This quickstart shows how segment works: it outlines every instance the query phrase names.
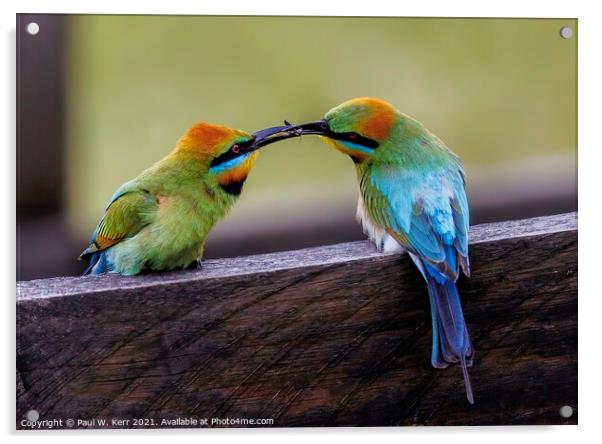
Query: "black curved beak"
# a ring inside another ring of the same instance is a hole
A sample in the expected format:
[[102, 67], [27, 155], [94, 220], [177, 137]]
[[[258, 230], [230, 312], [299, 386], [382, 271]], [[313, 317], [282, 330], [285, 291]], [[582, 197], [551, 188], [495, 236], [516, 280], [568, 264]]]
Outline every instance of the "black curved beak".
[[289, 124], [288, 125], [276, 126], [260, 130], [253, 133], [252, 132], [253, 140], [249, 147], [248, 151], [254, 151], [262, 147], [281, 140], [297, 136], [289, 131], [294, 126]]
[[320, 135], [333, 137], [336, 135], [331, 132], [328, 126], [328, 122], [324, 119], [318, 121], [297, 125], [293, 125], [286, 121], [285, 120], [286, 125], [267, 128], [253, 133], [254, 139], [252, 143], [249, 147], [250, 152], [262, 147], [278, 141], [284, 140], [289, 138], [298, 137], [305, 135]]
[[326, 119], [320, 119], [322, 120], [291, 126], [289, 129], [290, 132], [295, 132], [294, 136], [310, 135], [335, 136], [335, 135], [330, 129], [328, 123]]

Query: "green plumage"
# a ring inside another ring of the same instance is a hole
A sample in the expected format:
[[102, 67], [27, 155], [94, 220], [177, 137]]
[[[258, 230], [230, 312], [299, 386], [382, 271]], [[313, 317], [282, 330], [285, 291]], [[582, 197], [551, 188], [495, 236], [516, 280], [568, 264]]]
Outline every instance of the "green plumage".
[[190, 132], [182, 138], [173, 152], [119, 188], [113, 197], [92, 237], [90, 244], [80, 257], [91, 260], [89, 272], [93, 274], [111, 272], [134, 275], [146, 270], [162, 271], [185, 268], [202, 256], [206, 237], [216, 222], [223, 218], [239, 196], [228, 191], [228, 175], [234, 170], [244, 169], [233, 180], [244, 180], [255, 155], [243, 155], [230, 161], [231, 168], [221, 168], [214, 171], [210, 166], [215, 159], [228, 152], [232, 145], [249, 141], [251, 137], [245, 133], [216, 126], [209, 126], [209, 130]]

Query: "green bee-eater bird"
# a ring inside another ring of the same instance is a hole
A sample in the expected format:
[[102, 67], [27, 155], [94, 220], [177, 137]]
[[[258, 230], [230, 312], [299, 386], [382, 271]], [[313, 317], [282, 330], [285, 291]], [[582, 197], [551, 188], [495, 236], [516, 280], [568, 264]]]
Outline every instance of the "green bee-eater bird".
[[400, 112], [388, 103], [374, 98], [358, 98], [346, 102], [328, 111], [322, 120], [288, 127], [286, 132], [278, 134], [278, 127], [273, 132], [274, 141], [307, 134], [319, 135], [334, 148], [350, 156], [355, 164], [360, 189], [357, 213], [365, 232], [378, 248], [387, 252], [406, 250], [426, 281], [430, 298], [433, 338], [431, 362], [435, 368], [445, 368], [451, 363], [461, 363], [469, 403], [474, 401], [467, 367], [472, 365], [473, 349], [465, 323], [456, 283], [460, 268], [469, 277], [468, 241], [469, 211], [465, 190], [464, 172], [459, 158], [438, 138], [413, 118]]
[[262, 130], [252, 135], [242, 131], [208, 123], [198, 123], [190, 128], [178, 141], [173, 151], [134, 179], [122, 185], [113, 196], [85, 251], [80, 255], [80, 259], [89, 260], [89, 266], [84, 274], [119, 273], [125, 275], [134, 275], [144, 271], [165, 271], [195, 266], [202, 256], [206, 237], [216, 222], [223, 218], [236, 201], [257, 155], [256, 151], [262, 144]]

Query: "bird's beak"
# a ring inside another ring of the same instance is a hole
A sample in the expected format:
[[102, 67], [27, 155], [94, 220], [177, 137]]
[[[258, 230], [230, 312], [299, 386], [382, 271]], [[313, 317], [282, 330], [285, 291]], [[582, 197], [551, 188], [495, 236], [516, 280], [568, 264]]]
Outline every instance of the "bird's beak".
[[328, 122], [324, 119], [318, 121], [306, 123], [298, 125], [293, 125], [285, 121], [286, 125], [267, 128], [253, 133], [254, 139], [253, 143], [249, 146], [249, 150], [252, 151], [269, 144], [282, 140], [295, 137], [299, 137], [305, 135], [318, 135], [334, 137], [337, 136], [329, 129]]
[[254, 133], [252, 142], [247, 149], [249, 151], [254, 151], [263, 146], [282, 140], [295, 137], [300, 137], [304, 135], [316, 135], [326, 137], [332, 140], [345, 142], [346, 141], [356, 145], [361, 145], [365, 150], [374, 150], [379, 146], [379, 142], [365, 137], [359, 134], [353, 132], [345, 133], [339, 133], [335, 132], [330, 129], [329, 122], [325, 119], [320, 120], [297, 125], [290, 124], [287, 120], [284, 121], [285, 125], [273, 127], [258, 131]]
[[291, 126], [288, 130], [289, 132], [294, 133], [291, 137], [306, 135], [315, 135], [328, 136], [332, 137], [334, 134], [330, 129], [328, 123], [326, 119], [320, 119], [322, 120]]
[[296, 136], [296, 134], [290, 132], [290, 129], [294, 126], [289, 124], [289, 125], [278, 126], [272, 127], [257, 131], [252, 134], [253, 138], [253, 141], [249, 147], [249, 151], [254, 151], [262, 147], [281, 140]]

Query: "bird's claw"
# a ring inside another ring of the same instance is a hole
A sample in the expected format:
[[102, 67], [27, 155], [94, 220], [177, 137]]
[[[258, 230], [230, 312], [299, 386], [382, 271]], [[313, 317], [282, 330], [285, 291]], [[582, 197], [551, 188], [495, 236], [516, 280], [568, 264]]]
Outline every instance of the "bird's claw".
[[184, 268], [187, 270], [198, 270], [202, 269], [202, 264], [200, 260], [194, 260], [194, 261], [190, 263], [187, 267]]

